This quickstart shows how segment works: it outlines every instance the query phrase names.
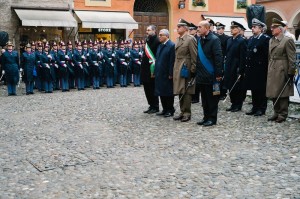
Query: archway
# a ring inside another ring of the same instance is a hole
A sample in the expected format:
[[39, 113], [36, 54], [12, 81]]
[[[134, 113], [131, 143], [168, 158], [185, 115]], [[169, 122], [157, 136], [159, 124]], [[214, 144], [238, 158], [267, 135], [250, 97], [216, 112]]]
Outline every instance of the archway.
[[300, 9], [295, 16], [296, 17], [292, 18], [292, 25], [295, 31], [295, 35], [297, 41], [298, 37], [300, 39], [299, 35], [300, 37]]
[[137, 40], [144, 40], [146, 36], [146, 29], [148, 25], [153, 24], [157, 26], [157, 30], [163, 29], [164, 28], [168, 29], [169, 25], [169, 21], [168, 6], [166, 0], [135, 0], [134, 7], [134, 18], [139, 24], [139, 29], [134, 31], [134, 39]]
[[276, 18], [282, 21], [283, 19], [278, 13], [271, 11], [269, 12], [267, 12], [266, 15], [266, 24], [268, 28], [266, 34], [269, 34], [267, 35], [272, 36], [272, 34], [270, 28], [270, 27], [272, 23], [272, 19], [275, 18]]

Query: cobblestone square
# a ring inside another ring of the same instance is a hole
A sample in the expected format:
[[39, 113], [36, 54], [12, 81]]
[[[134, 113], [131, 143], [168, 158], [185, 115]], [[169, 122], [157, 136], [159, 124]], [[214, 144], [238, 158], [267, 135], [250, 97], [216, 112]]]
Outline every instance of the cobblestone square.
[[[4, 86], [0, 86], [0, 108], [0, 198], [113, 198], [171, 198], [195, 198], [245, 198], [249, 199], [300, 198], [300, 123], [292, 118], [281, 124], [266, 121], [272, 113], [270, 102], [266, 115], [262, 117], [248, 116], [244, 113], [251, 108], [248, 97], [241, 112], [233, 113], [225, 112], [230, 103], [219, 102], [218, 125], [211, 127], [202, 127], [195, 124], [202, 119], [202, 110], [200, 102], [192, 105], [192, 120], [187, 123], [176, 122], [172, 119], [143, 113], [148, 108], [142, 87], [135, 87], [93, 90], [63, 92], [57, 91], [52, 94], [37, 93], [33, 95], [20, 94], [25, 90], [18, 90], [18, 97], [8, 97]], [[291, 115], [299, 108], [299, 104], [291, 104]], [[177, 97], [174, 104], [178, 103]]]

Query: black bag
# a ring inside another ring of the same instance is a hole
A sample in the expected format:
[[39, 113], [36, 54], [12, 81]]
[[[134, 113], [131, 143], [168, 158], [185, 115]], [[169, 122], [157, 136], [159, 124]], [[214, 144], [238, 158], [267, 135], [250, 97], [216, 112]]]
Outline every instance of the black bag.
[[5, 45], [6, 47], [6, 43], [8, 42], [9, 39], [9, 36], [7, 32], [1, 31], [0, 32], [0, 46], [4, 47]]
[[264, 23], [266, 23], [266, 16], [265, 7], [261, 5], [254, 4], [249, 6], [248, 6], [246, 11], [246, 15], [248, 23], [249, 30], [250, 29], [252, 28], [252, 19], [255, 18]]

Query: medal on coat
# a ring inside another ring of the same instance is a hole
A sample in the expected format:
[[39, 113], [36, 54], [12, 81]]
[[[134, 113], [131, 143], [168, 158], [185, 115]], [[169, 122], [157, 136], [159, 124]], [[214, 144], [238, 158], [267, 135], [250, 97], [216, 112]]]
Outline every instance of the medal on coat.
[[254, 48], [253, 51], [255, 54], [257, 52], [257, 48]]

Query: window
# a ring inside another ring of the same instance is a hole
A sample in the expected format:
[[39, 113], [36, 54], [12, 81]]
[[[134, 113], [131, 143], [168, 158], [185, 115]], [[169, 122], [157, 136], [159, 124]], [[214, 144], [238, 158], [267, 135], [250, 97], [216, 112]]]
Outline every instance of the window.
[[208, 11], [208, 0], [189, 0], [189, 10], [196, 11]]
[[251, 4], [251, 0], [234, 0], [234, 12], [245, 13], [246, 13], [246, 9], [248, 5], [249, 7]]

